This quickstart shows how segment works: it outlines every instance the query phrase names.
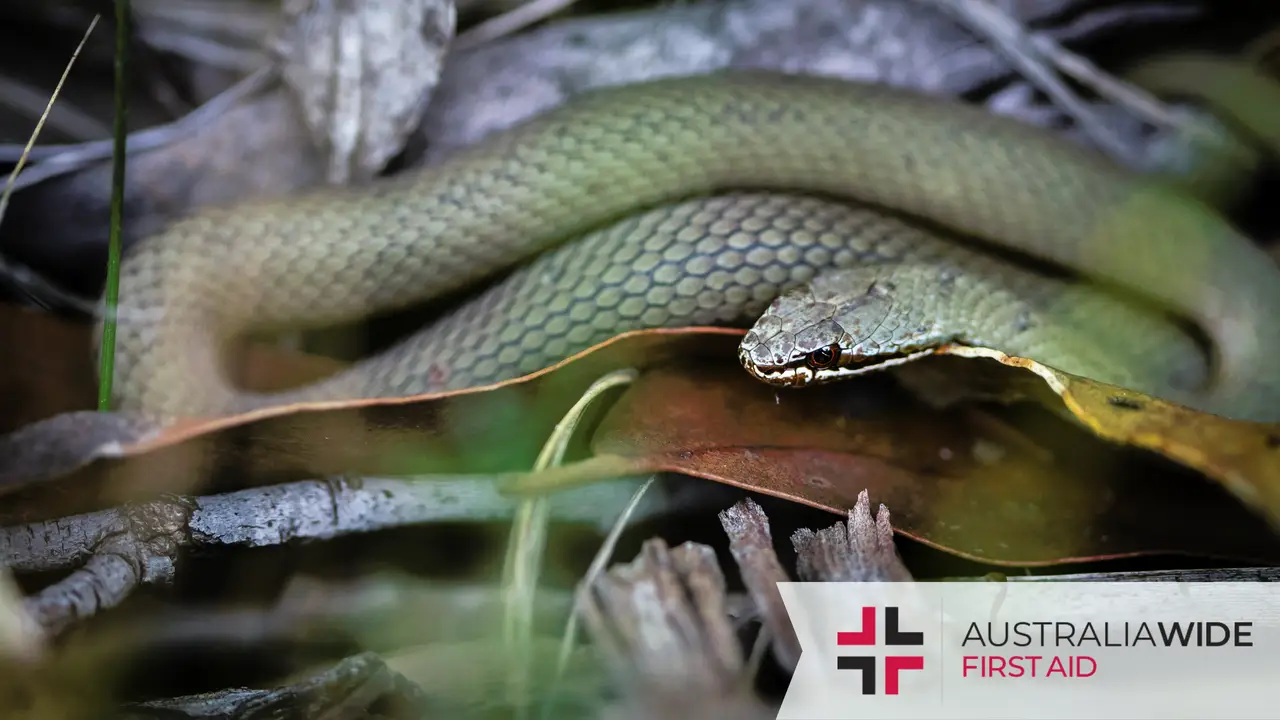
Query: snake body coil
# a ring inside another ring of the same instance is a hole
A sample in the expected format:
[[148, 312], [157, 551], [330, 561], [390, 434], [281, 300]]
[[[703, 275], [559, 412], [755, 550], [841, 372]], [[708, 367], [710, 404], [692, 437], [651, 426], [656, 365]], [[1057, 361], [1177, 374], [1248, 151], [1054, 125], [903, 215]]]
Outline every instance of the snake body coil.
[[[1272, 418], [1280, 407], [1280, 376], [1273, 364], [1280, 351], [1280, 274], [1269, 258], [1213, 211], [1038, 130], [976, 108], [880, 86], [766, 73], [731, 73], [664, 80], [591, 92], [512, 130], [496, 135], [439, 166], [361, 187], [203, 211], [138, 244], [122, 263], [116, 392], [120, 408], [163, 416], [223, 414], [288, 400], [417, 393], [491, 382], [545, 360], [563, 338], [596, 335], [697, 317], [732, 319], [760, 310], [779, 290], [845, 258], [880, 241], [875, 225], [838, 237], [821, 220], [805, 225], [814, 208], [760, 196], [754, 205], [723, 200], [673, 204], [683, 199], [734, 190], [819, 194], [880, 205], [1117, 284], [1199, 324], [1212, 342], [1216, 360], [1212, 385], [1202, 392], [1205, 405], [1229, 415]], [[342, 323], [453, 291], [593, 230], [589, 240], [621, 262], [600, 268], [563, 261], [511, 279], [557, 288], [542, 304], [520, 307], [498, 290], [394, 349], [316, 386], [280, 397], [248, 395], [228, 385], [220, 363], [225, 344], [245, 332]], [[704, 273], [683, 277], [660, 255], [643, 260], [646, 239], [657, 236]], [[576, 302], [599, 288], [604, 272], [617, 297], [593, 313]], [[541, 318], [503, 336], [515, 307]], [[783, 226], [752, 215], [772, 201]], [[745, 262], [752, 253], [773, 253], [767, 263]], [[726, 263], [718, 280], [707, 263]], [[604, 227], [645, 209], [650, 214]]]

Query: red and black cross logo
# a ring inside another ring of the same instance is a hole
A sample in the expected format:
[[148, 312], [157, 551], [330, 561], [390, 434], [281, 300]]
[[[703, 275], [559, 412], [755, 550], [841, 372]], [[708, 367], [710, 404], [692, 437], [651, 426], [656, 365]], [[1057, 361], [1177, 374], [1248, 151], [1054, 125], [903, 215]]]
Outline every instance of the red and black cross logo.
[[[887, 655], [883, 657], [884, 669], [884, 693], [888, 695], [899, 695], [899, 676], [902, 671], [924, 669], [924, 659], [923, 655]], [[923, 632], [908, 632], [901, 629], [899, 623], [899, 607], [887, 605], [884, 610], [884, 645], [893, 647], [910, 646], [923, 646]], [[872, 655], [842, 655], [837, 658], [837, 668], [861, 671], [862, 695], [876, 695], [877, 657]], [[877, 636], [876, 607], [862, 607], [862, 629], [857, 632], [837, 632], [837, 642], [838, 646], [875, 646]]]

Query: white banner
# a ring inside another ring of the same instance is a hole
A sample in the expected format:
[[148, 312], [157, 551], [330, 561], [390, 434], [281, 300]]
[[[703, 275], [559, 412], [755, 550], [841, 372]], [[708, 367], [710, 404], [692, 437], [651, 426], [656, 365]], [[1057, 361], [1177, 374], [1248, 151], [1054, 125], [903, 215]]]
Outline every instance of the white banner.
[[887, 583], [779, 583], [779, 588], [803, 651], [778, 717], [783, 720], [864, 719], [977, 719], [1280, 718], [1280, 583], [1033, 582]]

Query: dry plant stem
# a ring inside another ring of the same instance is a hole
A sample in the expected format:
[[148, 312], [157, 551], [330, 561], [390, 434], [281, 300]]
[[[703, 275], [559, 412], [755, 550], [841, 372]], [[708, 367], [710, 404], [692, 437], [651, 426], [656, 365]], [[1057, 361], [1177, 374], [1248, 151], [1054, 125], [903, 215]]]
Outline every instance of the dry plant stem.
[[1162, 128], [1172, 128], [1181, 131], [1191, 130], [1196, 126], [1185, 117], [1172, 113], [1166, 105], [1149, 93], [1130, 83], [1124, 82], [1104, 71], [1083, 56], [1068, 50], [1052, 38], [1042, 33], [1031, 33], [1029, 37], [1030, 42], [1063, 73], [1096, 91], [1101, 96], [1126, 108], [1145, 121]]
[[[1107, 28], [1136, 26], [1148, 23], [1169, 22], [1175, 20], [1190, 21], [1203, 15], [1203, 8], [1190, 4], [1179, 4], [1179, 0], [1174, 0], [1164, 4], [1154, 2], [1147, 4], [1124, 4], [1100, 7], [1072, 20], [1066, 26], [1056, 27], [1049, 31], [1031, 32], [1033, 38], [1045, 37], [1066, 54], [1074, 55], [1058, 44], [1088, 38]], [[1026, 21], [1021, 24], [1026, 27]]]
[[471, 28], [457, 37], [453, 44], [453, 51], [460, 52], [513, 33], [536, 22], [543, 20], [573, 5], [578, 0], [529, 0], [509, 11], [489, 19]]
[[869, 494], [864, 489], [859, 495], [854, 508], [849, 511], [847, 523], [838, 523], [829, 528], [815, 532], [805, 528], [792, 534], [792, 542], [797, 554], [797, 574], [801, 581], [846, 582], [865, 582], [880, 581], [905, 582], [914, 579], [896, 552], [889, 510], [882, 503], [874, 521], [869, 512]]
[[92, 32], [96, 26], [100, 15], [95, 15], [64, 69], [62, 74], [49, 99], [47, 104], [14, 167], [7, 180], [4, 191], [0, 195], [0, 220], [4, 217], [12, 193], [21, 187], [17, 180], [48, 117], [49, 113], [61, 90], [75, 62]]
[[1171, 130], [1188, 137], [1216, 138], [1216, 133], [1207, 127], [1196, 115], [1175, 113], [1155, 96], [1140, 87], [1115, 77], [1100, 68], [1085, 57], [1066, 48], [1057, 40], [1043, 32], [1028, 33], [1028, 42], [1061, 72], [1097, 92], [1099, 96], [1126, 109], [1139, 119], [1163, 130]]
[[[252, 73], [190, 113], [176, 121], [131, 133], [128, 142], [128, 152], [134, 154], [163, 147], [178, 139], [212, 123], [221, 115], [244, 99], [260, 91], [276, 78], [276, 71], [268, 67]], [[44, 146], [36, 149], [35, 156], [40, 159], [40, 163], [22, 175], [14, 185], [19, 190], [51, 178], [79, 170], [90, 164], [112, 157], [113, 142], [108, 139], [73, 145]], [[1, 160], [5, 153], [0, 153]]]
[[1041, 57], [1042, 51], [1017, 21], [985, 0], [917, 0], [957, 18], [973, 31], [998, 46], [1010, 62], [1034, 84], [1048, 95], [1076, 120], [1096, 145], [1123, 164], [1134, 165], [1138, 159], [1129, 143], [1114, 133], [1104, 118], [1068, 88]]
[[[544, 495], [523, 498], [517, 508], [510, 535], [503, 582], [507, 603], [503, 626], [503, 638], [511, 652], [512, 663], [509, 669], [508, 701], [522, 717], [527, 713], [531, 694], [529, 684], [532, 635], [532, 609], [545, 548], [550, 508], [549, 499]], [[629, 384], [639, 375], [634, 369], [624, 369], [607, 374], [593, 383], [553, 429], [533, 468], [535, 472], [559, 465], [584, 412], [599, 397], [613, 388]]]
[[742, 650], [728, 616], [723, 577], [711, 547], [690, 542], [669, 550], [661, 539], [647, 540], [635, 562], [616, 565], [590, 587], [582, 616], [599, 654], [625, 698], [627, 717], [770, 717], [774, 716], [740, 681], [745, 667]]
[[773, 547], [769, 521], [762, 508], [748, 497], [719, 515], [721, 524], [729, 538], [730, 550], [741, 571], [743, 582], [754, 600], [764, 622], [765, 629], [773, 639], [773, 652], [779, 663], [786, 671], [793, 672], [799, 660], [801, 649], [776, 584], [790, 580], [779, 560]]
[[[985, 35], [1003, 51], [1010, 62], [1025, 72], [1036, 86], [1062, 104], [1103, 147], [1111, 135], [1103, 120], [1049, 71], [1050, 66], [1097, 92], [1099, 96], [1126, 109], [1139, 119], [1160, 129], [1176, 131], [1180, 134], [1214, 137], [1214, 133], [1192, 116], [1179, 115], [1150, 93], [1103, 70], [1087, 58], [1064, 47], [1061, 40], [1043, 32], [1030, 32], [1021, 24], [994, 8], [969, 0], [953, 3], [949, 0], [922, 0], [963, 20], [977, 33]], [[1124, 140], [1116, 140], [1125, 152], [1119, 159], [1136, 159], [1136, 151]], [[1096, 137], [1099, 127], [1104, 127], [1104, 134]], [[1106, 22], [1101, 16], [1093, 22]]]

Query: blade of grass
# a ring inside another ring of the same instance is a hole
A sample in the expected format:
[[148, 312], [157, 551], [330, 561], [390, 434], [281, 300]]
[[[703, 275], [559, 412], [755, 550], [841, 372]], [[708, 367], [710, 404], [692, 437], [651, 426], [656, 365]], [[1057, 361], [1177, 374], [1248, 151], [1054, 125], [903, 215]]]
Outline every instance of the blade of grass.
[[99, 363], [99, 386], [98, 411], [110, 411], [113, 382], [117, 308], [119, 291], [119, 269], [121, 254], [121, 241], [127, 141], [127, 56], [131, 10], [131, 0], [115, 0], [116, 18], [116, 49], [114, 61], [114, 101], [115, 107], [112, 193], [110, 211], [109, 248]]
[[[530, 672], [533, 606], [548, 532], [549, 496], [542, 495], [523, 499], [517, 507], [511, 530], [503, 578], [504, 613], [503, 638], [511, 659], [507, 687], [507, 698], [519, 719], [527, 718], [530, 708]], [[535, 463], [534, 470], [541, 470], [560, 464], [573, 433], [587, 408], [604, 393], [613, 388], [631, 383], [639, 375], [634, 369], [625, 369], [606, 374], [591, 385], [554, 428]]]

